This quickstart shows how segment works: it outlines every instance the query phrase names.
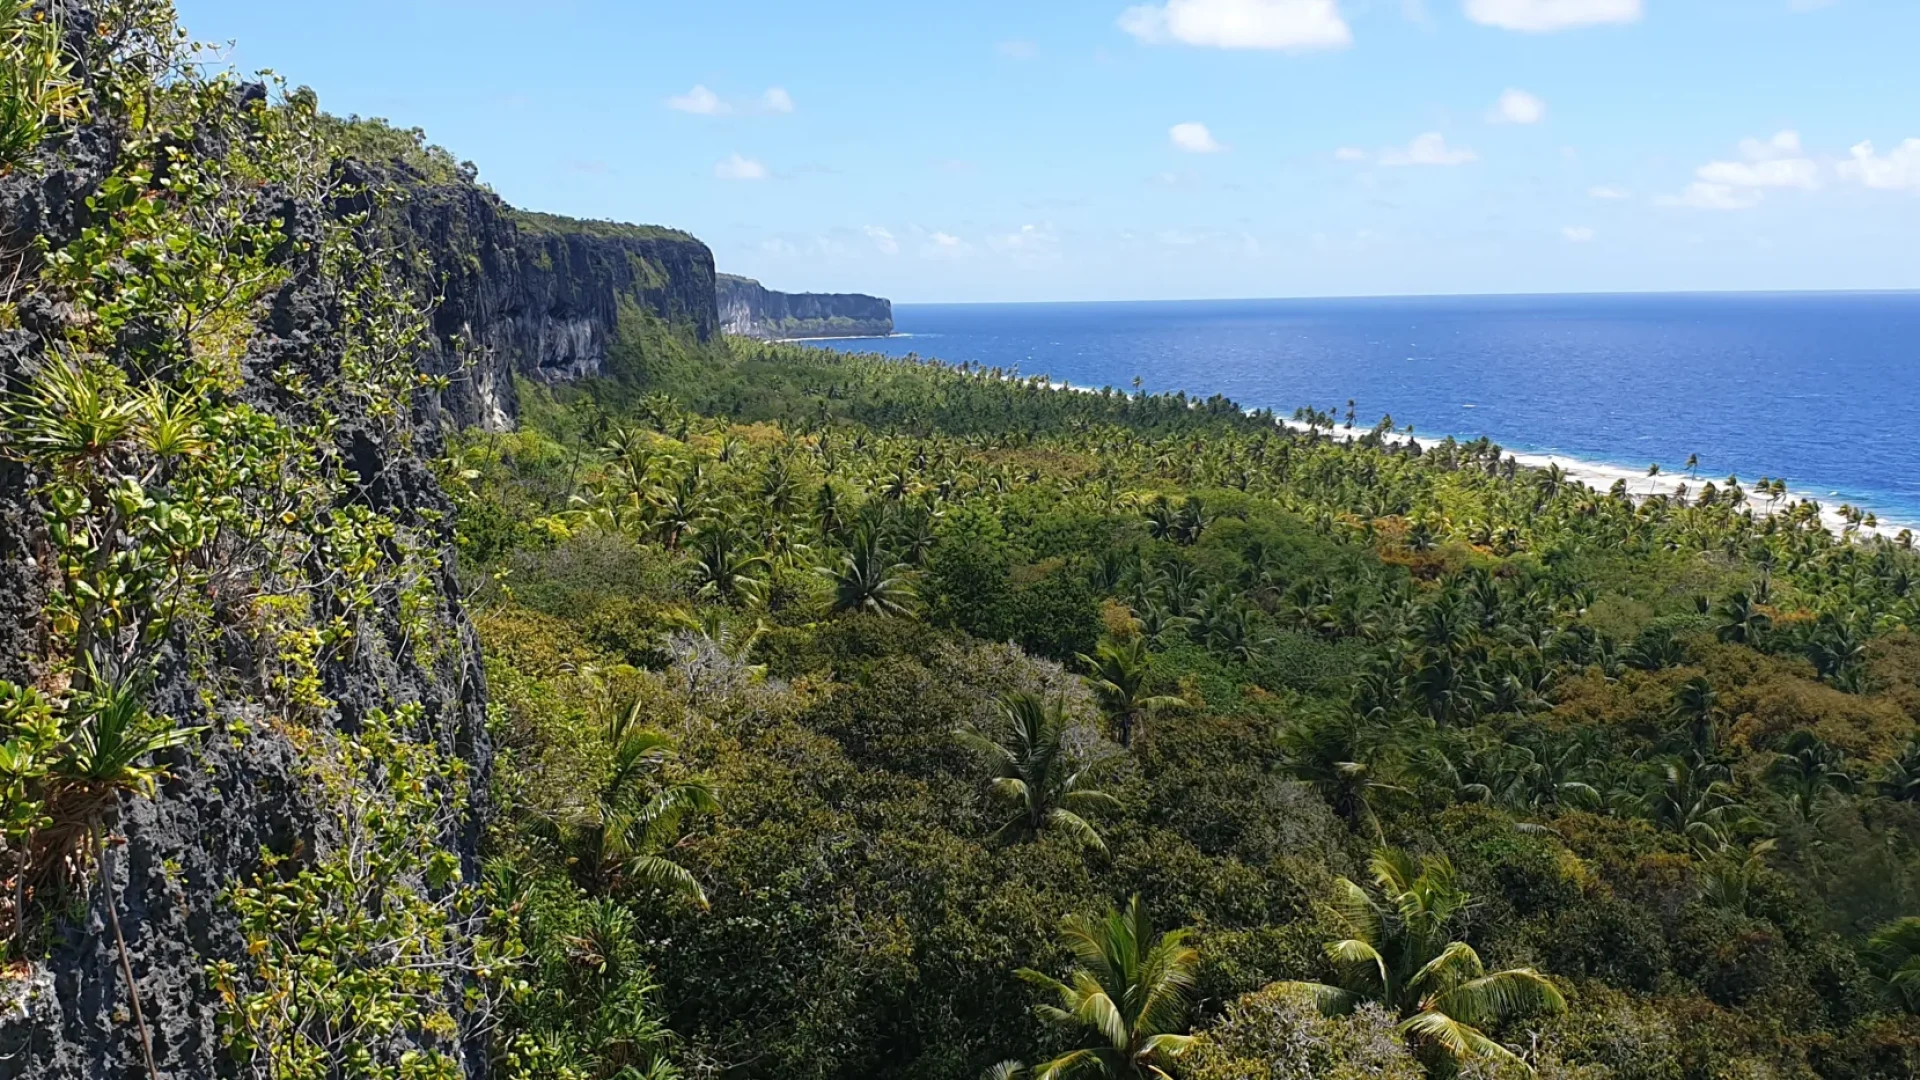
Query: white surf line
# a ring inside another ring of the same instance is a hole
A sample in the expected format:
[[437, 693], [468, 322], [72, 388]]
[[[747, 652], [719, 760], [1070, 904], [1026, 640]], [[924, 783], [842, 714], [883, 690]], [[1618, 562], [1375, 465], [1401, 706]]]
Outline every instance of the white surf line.
[[[1695, 477], [1663, 471], [1651, 477], [1646, 471], [1558, 454], [1518, 451], [1502, 446], [1503, 456], [1513, 458], [1520, 467], [1541, 471], [1557, 465], [1568, 478], [1606, 495], [1617, 482], [1625, 481], [1629, 497], [1639, 503], [1655, 496], [1676, 496], [1684, 486], [1690, 495], [1697, 495], [1707, 482], [1722, 483], [1722, 477]], [[1750, 489], [1747, 504], [1761, 517], [1785, 514], [1798, 502], [1810, 502], [1820, 507], [1820, 522], [1835, 533], [1843, 533], [1851, 526], [1835, 504], [1804, 490], [1789, 489], [1785, 497], [1770, 506], [1765, 498], [1756, 500]], [[1875, 527], [1860, 525], [1854, 529], [1860, 535], [1895, 539], [1905, 528], [1920, 532], [1920, 525], [1891, 521], [1881, 517]], [[1368, 432], [1355, 427], [1334, 430], [1333, 438], [1351, 443]], [[1418, 436], [1425, 451], [1449, 437], [1445, 435]], [[1295, 431], [1309, 431], [1309, 425], [1293, 419], [1282, 419], [1281, 425]], [[1391, 445], [1403, 445], [1407, 437], [1399, 433], [1382, 438]], [[1456, 443], [1474, 442], [1454, 435]]]
[[[1719, 483], [1721, 478], [1691, 477], [1664, 472], [1650, 477], [1645, 471], [1557, 454], [1545, 454], [1513, 450], [1486, 435], [1491, 443], [1500, 446], [1503, 456], [1513, 458], [1519, 466], [1540, 472], [1557, 465], [1569, 479], [1607, 495], [1617, 481], [1626, 481], [1629, 498], [1638, 503], [1655, 496], [1676, 496], [1684, 485], [1693, 496], [1708, 482]], [[1802, 501], [1818, 505], [1822, 524], [1835, 534], [1843, 535], [1852, 527], [1856, 535], [1896, 539], [1904, 529], [1920, 535], [1920, 524], [1892, 521], [1877, 515], [1878, 526], [1854, 525], [1823, 498], [1791, 487], [1783, 498], [1771, 506], [1765, 499], [1756, 501], [1749, 489], [1747, 506], [1763, 517], [1785, 514]], [[1024, 376], [1015, 368], [1002, 370], [1001, 379], [1022, 382], [1038, 377], [1047, 389], [1099, 394], [1104, 390], [1055, 380], [1050, 375]], [[1337, 441], [1352, 443], [1372, 430], [1347, 427], [1327, 432]], [[1278, 426], [1299, 432], [1318, 431], [1304, 422], [1275, 415]], [[1423, 452], [1451, 436], [1460, 445], [1479, 439], [1442, 435], [1421, 437]], [[1396, 433], [1383, 436], [1383, 441], [1394, 446], [1402, 445], [1408, 436]], [[1189, 403], [1196, 408], [1203, 400], [1188, 394]], [[1260, 410], [1244, 409], [1249, 416]]]

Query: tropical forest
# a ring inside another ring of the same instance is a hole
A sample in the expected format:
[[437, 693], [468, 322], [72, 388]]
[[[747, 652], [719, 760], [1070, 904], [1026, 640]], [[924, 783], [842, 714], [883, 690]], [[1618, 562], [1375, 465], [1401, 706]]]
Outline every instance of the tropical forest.
[[[711, 254], [685, 233], [517, 213], [420, 132], [327, 112], [311, 91], [206, 65], [163, 0], [6, 3], [0, 21], [0, 941], [0, 1077], [311, 1080], [1361, 1080], [1749, 1080], [1913, 1077], [1920, 1061], [1920, 568], [1910, 540], [1835, 522], [1761, 478], [1695, 476], [1682, 494], [1594, 489], [1481, 441], [1434, 440], [1322, 401], [1285, 417], [1218, 398], [1062, 386], [1040, 374], [720, 333]], [[523, 329], [556, 296], [596, 320], [585, 360]]]

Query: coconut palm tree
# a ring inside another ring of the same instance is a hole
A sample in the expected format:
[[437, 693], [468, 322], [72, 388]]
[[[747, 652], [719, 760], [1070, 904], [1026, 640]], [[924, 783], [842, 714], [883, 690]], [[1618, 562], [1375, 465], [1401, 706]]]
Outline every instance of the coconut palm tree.
[[1716, 634], [1721, 641], [1758, 647], [1772, 627], [1772, 620], [1746, 592], [1735, 592], [1724, 601], [1720, 610], [1721, 622]]
[[1364, 1003], [1376, 1003], [1400, 1016], [1400, 1032], [1425, 1051], [1458, 1062], [1484, 1061], [1523, 1065], [1518, 1056], [1482, 1031], [1485, 1026], [1531, 1012], [1564, 1011], [1565, 999], [1549, 980], [1529, 967], [1489, 973], [1477, 953], [1464, 942], [1450, 940], [1453, 922], [1466, 910], [1469, 894], [1459, 886], [1452, 864], [1442, 856], [1419, 859], [1397, 850], [1383, 849], [1372, 858], [1373, 892], [1344, 878], [1337, 882], [1331, 909], [1348, 936], [1327, 945], [1325, 952], [1340, 972], [1337, 984], [1289, 981], [1277, 985], [1308, 997], [1328, 1016], [1346, 1015]]
[[1809, 730], [1794, 731], [1767, 771], [1767, 780], [1786, 797], [1789, 808], [1800, 821], [1810, 823], [1818, 816], [1822, 804], [1830, 793], [1849, 794], [1855, 789], [1855, 780], [1846, 767], [1844, 756]]
[[577, 875], [600, 889], [616, 881], [689, 899], [701, 907], [708, 906], [704, 891], [693, 874], [667, 856], [684, 838], [684, 825], [691, 816], [716, 813], [720, 806], [705, 782], [670, 775], [675, 747], [669, 736], [642, 723], [643, 704], [635, 700], [628, 708], [607, 708], [603, 739], [608, 758], [604, 779], [580, 801], [545, 812], [541, 829], [568, 854]]
[[701, 595], [714, 597], [726, 603], [742, 598], [753, 599], [766, 584], [762, 575], [768, 565], [767, 557], [747, 551], [739, 530], [728, 521], [703, 530], [697, 535], [695, 547], [698, 557], [695, 569], [695, 578]]
[[1682, 740], [1695, 763], [1709, 761], [1718, 749], [1720, 713], [1718, 693], [1704, 677], [1694, 676], [1674, 691], [1670, 713], [1678, 725], [1674, 736]]
[[1718, 847], [1730, 841], [1752, 823], [1752, 817], [1747, 808], [1735, 799], [1724, 767], [1671, 759], [1657, 767], [1653, 786], [1634, 801], [1643, 815], [1656, 825], [1684, 835], [1699, 845]]
[[[1123, 910], [1110, 910], [1103, 918], [1072, 917], [1063, 926], [1063, 940], [1078, 962], [1066, 982], [1026, 968], [1018, 972], [1019, 977], [1056, 997], [1059, 1003], [1036, 1006], [1036, 1015], [1077, 1037], [1085, 1045], [1031, 1069], [1032, 1080], [1070, 1080], [1081, 1076], [1108, 1080], [1171, 1080], [1170, 1065], [1193, 1047], [1196, 1038], [1183, 1032], [1200, 957], [1186, 942], [1189, 930], [1175, 930], [1156, 936], [1138, 895]], [[1023, 1071], [1017, 1063], [1007, 1061], [988, 1073], [1000, 1080], [1009, 1080]]]
[[1870, 970], [1881, 987], [1893, 1000], [1910, 1013], [1920, 1013], [1920, 918], [1906, 917], [1883, 926], [1870, 937], [1868, 945]]
[[1897, 802], [1920, 802], [1920, 739], [1909, 743], [1899, 756], [1885, 766], [1874, 784], [1874, 790], [1882, 798]]
[[838, 568], [822, 567], [818, 570], [834, 584], [834, 610], [844, 613], [860, 612], [889, 616], [903, 616], [911, 613], [916, 598], [909, 580], [910, 567], [883, 547], [876, 531], [864, 528], [856, 532]]
[[1144, 731], [1146, 722], [1160, 709], [1182, 704], [1184, 699], [1169, 695], [1152, 695], [1147, 692], [1151, 660], [1144, 637], [1135, 636], [1124, 641], [1108, 639], [1097, 645], [1094, 655], [1080, 654], [1078, 659], [1089, 671], [1087, 682], [1102, 707], [1114, 724], [1117, 737], [1122, 746], [1130, 746], [1136, 731]]
[[1105, 851], [1104, 841], [1084, 815], [1098, 810], [1115, 809], [1119, 804], [1110, 794], [1090, 788], [1088, 763], [1077, 760], [1065, 743], [1068, 721], [1061, 701], [1046, 701], [1033, 694], [1014, 694], [1002, 700], [999, 709], [1008, 731], [998, 742], [970, 726], [954, 732], [957, 740], [991, 760], [995, 772], [990, 789], [994, 799], [1010, 812], [992, 836], [997, 842], [1029, 841], [1050, 830], [1058, 830], [1086, 846]]

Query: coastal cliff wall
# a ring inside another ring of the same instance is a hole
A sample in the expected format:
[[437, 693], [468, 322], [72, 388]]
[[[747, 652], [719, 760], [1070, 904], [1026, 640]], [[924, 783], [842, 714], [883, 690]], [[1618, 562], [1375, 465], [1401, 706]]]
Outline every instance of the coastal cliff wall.
[[[166, 22], [131, 23], [117, 34], [79, 2], [53, 2], [80, 77], [117, 77], [151, 95], [138, 121], [110, 96], [0, 167], [0, 243], [17, 275], [0, 293], [0, 655], [0, 708], [10, 767], [0, 909], [8, 951], [0, 989], [0, 1080], [263, 1076], [215, 980], [253, 995], [300, 927], [250, 925], [232, 890], [262, 888], [346, 856], [347, 809], [315, 776], [378, 726], [449, 766], [431, 792], [446, 816], [425, 821], [417, 838], [476, 881], [490, 763], [484, 668], [454, 571], [453, 506], [427, 463], [439, 451], [437, 405], [414, 382], [414, 339], [377, 325], [386, 288], [354, 253], [381, 254], [319, 155], [270, 153], [314, 136], [300, 105], [272, 106], [265, 86], [199, 83]], [[410, 212], [470, 233], [421, 234], [421, 249], [461, 247], [475, 269], [446, 281], [483, 341], [548, 343], [528, 354], [569, 370], [586, 361], [559, 327], [610, 316], [603, 290], [676, 300], [649, 284], [648, 258], [711, 274], [704, 248], [676, 242], [530, 245], [597, 275], [576, 294], [531, 271], [486, 272], [535, 260], [485, 196], [448, 192], [444, 204], [416, 200]], [[465, 979], [453, 970], [421, 989], [419, 1008], [446, 1019], [382, 1035], [381, 1060], [430, 1052], [469, 1078], [488, 1075], [485, 1033], [468, 1009]], [[138, 710], [131, 728], [166, 740], [113, 772], [99, 762], [111, 717]], [[182, 145], [201, 166], [193, 203], [139, 187]], [[122, 421], [97, 427], [86, 454], [20, 434], [83, 423], [88, 401]], [[396, 800], [381, 766], [339, 765], [335, 778], [373, 806]], [[165, 317], [196, 297], [219, 334]], [[129, 270], [156, 249], [175, 255], [168, 277]], [[138, 81], [149, 57], [176, 82]], [[86, 542], [113, 558], [74, 558]]]
[[722, 273], [718, 278], [719, 318], [723, 332], [739, 336], [767, 339], [886, 336], [893, 332], [892, 305], [887, 299], [858, 294], [788, 294], [767, 289], [755, 280]]
[[398, 195], [391, 208], [396, 245], [409, 250], [418, 294], [432, 309], [433, 344], [423, 368], [450, 381], [442, 399], [446, 420], [456, 426], [511, 427], [517, 414], [512, 376], [558, 383], [600, 374], [624, 310], [640, 311], [702, 343], [719, 333], [713, 256], [707, 246], [688, 234], [669, 229], [579, 220], [515, 210], [472, 181], [434, 182], [393, 163], [373, 171], [391, 180]]

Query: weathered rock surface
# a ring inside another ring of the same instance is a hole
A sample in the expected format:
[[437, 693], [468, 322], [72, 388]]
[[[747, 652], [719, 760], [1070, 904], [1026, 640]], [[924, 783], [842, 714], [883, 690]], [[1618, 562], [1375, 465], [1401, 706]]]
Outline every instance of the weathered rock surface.
[[[113, 836], [103, 888], [96, 883], [36, 926], [46, 963], [0, 977], [0, 1080], [128, 1080], [147, 1076], [105, 904], [112, 902], [122, 924], [160, 1078], [172, 1080], [238, 1076], [238, 1066], [222, 1045], [207, 967], [218, 960], [247, 965], [246, 944], [224, 890], [259, 873], [262, 851], [313, 851], [326, 842], [330, 809], [312, 805], [293, 746], [263, 714], [191, 677], [177, 651], [167, 649], [148, 693], [149, 709], [185, 725], [208, 726], [212, 734], [165, 756], [171, 775], [154, 798], [123, 797], [108, 826]], [[452, 569], [452, 506], [420, 455], [434, 446], [431, 401], [415, 408], [417, 443], [401, 447], [350, 417], [337, 430], [337, 448], [365, 480], [353, 495], [436, 538], [445, 570], [433, 583], [447, 616], [439, 626], [449, 645], [421, 662], [387, 603], [380, 623], [350, 654], [322, 664], [323, 692], [336, 704], [321, 722], [351, 734], [373, 710], [418, 701], [427, 720], [412, 735], [467, 763], [476, 809], [484, 794], [492, 756], [484, 725], [486, 690], [478, 649]], [[316, 252], [328, 207], [298, 204], [268, 188], [259, 195], [307, 246], [288, 245], [289, 276], [242, 358], [248, 400], [270, 411], [301, 407], [257, 372], [295, 362], [317, 387], [341, 378], [342, 303]], [[16, 463], [0, 463], [0, 679], [31, 680], [44, 659], [43, 591], [46, 525], [33, 476]], [[0, 176], [0, 240], [10, 252], [39, 237], [55, 250], [74, 239], [113, 157], [113, 132], [84, 130], [55, 161]], [[0, 333], [0, 381], [15, 389], [43, 362], [45, 331], [61, 317], [41, 297], [15, 294], [21, 328]], [[545, 301], [524, 329], [493, 329], [507, 341], [539, 337], [543, 318], [587, 298], [534, 284], [531, 297]], [[486, 1076], [485, 1049], [470, 1039], [440, 1048], [455, 1056], [468, 1076]], [[472, 874], [479, 870], [476, 824], [452, 838]], [[245, 684], [249, 671], [221, 672]]]
[[577, 220], [516, 211], [475, 183], [433, 184], [395, 169], [386, 173], [402, 196], [392, 208], [400, 224], [395, 241], [410, 248], [423, 301], [433, 304], [434, 351], [423, 366], [452, 380], [444, 401], [450, 423], [498, 430], [511, 427], [517, 414], [513, 375], [554, 383], [600, 374], [623, 318], [651, 318], [704, 342], [719, 332], [713, 256], [707, 247], [689, 235], [666, 229]]
[[717, 279], [720, 328], [727, 334], [764, 339], [781, 339], [886, 336], [893, 332], [892, 304], [887, 299], [857, 294], [788, 294], [767, 289], [755, 280], [722, 273]]

